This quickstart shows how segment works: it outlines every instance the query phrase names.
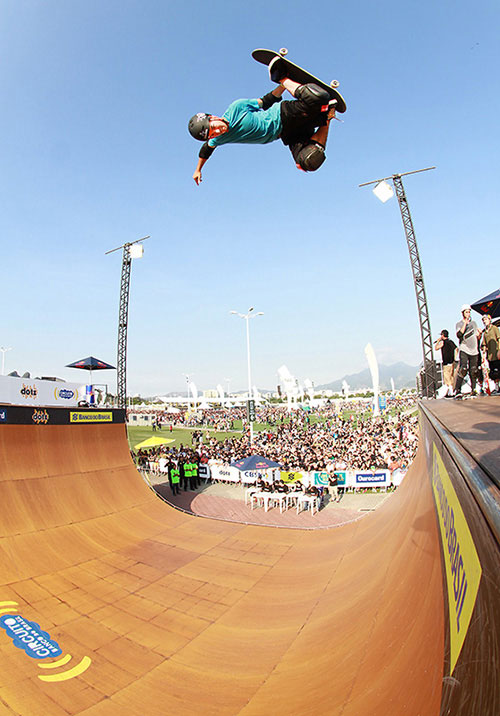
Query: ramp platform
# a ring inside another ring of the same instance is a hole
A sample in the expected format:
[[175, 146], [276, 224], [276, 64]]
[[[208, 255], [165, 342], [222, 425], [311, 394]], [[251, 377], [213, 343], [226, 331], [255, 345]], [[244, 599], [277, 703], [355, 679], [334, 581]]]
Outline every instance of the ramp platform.
[[121, 411], [0, 407], [0, 716], [66, 716], [73, 713], [88, 716], [264, 716], [350, 716], [500, 714], [499, 655], [500, 550], [497, 531], [499, 490], [491, 475], [498, 472], [499, 435], [480, 425], [500, 421], [500, 401], [490, 398], [487, 405], [476, 399], [449, 414], [435, 402], [421, 407], [422, 436], [418, 456], [400, 488], [378, 510], [356, 522], [330, 529], [308, 531], [245, 525], [187, 515], [165, 504], [142, 480], [131, 460]]

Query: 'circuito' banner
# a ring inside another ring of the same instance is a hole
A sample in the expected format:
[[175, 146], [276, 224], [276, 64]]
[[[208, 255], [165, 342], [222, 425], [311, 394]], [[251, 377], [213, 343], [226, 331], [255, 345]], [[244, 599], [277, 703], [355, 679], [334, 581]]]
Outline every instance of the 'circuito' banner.
[[432, 484], [436, 505], [443, 548], [448, 592], [450, 639], [450, 675], [452, 674], [464, 642], [472, 615], [481, 579], [482, 570], [478, 555], [467, 522], [456, 493], [442, 459], [434, 444], [433, 453]]

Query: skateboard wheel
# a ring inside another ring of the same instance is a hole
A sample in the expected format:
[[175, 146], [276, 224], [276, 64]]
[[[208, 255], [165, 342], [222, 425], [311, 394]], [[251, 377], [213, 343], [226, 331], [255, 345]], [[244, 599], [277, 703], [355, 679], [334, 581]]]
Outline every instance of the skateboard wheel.
[[337, 80], [333, 80], [330, 82], [330, 86], [335, 89], [338, 88], [340, 83]]
[[279, 55], [283, 57], [288, 54], [288, 49], [283, 47], [284, 48], [280, 48], [279, 53]]

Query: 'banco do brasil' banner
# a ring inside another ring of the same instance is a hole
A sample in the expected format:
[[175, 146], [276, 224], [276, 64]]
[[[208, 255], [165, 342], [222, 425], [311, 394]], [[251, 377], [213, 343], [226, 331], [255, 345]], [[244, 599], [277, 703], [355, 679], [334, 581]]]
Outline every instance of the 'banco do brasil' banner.
[[94, 423], [113, 422], [113, 415], [111, 411], [101, 411], [95, 410], [91, 412], [87, 411], [70, 411], [70, 423]]
[[482, 573], [482, 569], [472, 536], [455, 490], [435, 443], [433, 449], [432, 486], [437, 510], [445, 563], [449, 610], [450, 646], [450, 676], [453, 672], [466, 636], [476, 600]]

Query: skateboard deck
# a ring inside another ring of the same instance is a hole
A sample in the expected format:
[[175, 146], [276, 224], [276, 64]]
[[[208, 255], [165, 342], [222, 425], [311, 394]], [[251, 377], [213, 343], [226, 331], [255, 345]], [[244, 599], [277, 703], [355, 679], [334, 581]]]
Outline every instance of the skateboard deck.
[[481, 367], [483, 378], [483, 387], [486, 391], [488, 395], [491, 395], [491, 392], [489, 380], [489, 364], [486, 355], [486, 351], [480, 350], [481, 358]]
[[333, 82], [329, 84], [321, 80], [299, 66], [286, 59], [287, 50], [284, 47], [279, 53], [268, 49], [255, 49], [252, 53], [252, 57], [257, 61], [268, 66], [273, 59], [279, 57], [284, 65], [288, 78], [301, 84], [314, 83], [318, 85], [327, 91], [332, 99], [337, 99], [336, 111], [343, 114], [346, 110], [346, 102], [336, 88], [339, 82]]

